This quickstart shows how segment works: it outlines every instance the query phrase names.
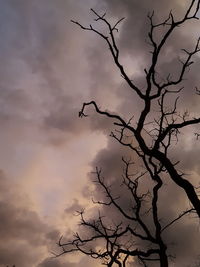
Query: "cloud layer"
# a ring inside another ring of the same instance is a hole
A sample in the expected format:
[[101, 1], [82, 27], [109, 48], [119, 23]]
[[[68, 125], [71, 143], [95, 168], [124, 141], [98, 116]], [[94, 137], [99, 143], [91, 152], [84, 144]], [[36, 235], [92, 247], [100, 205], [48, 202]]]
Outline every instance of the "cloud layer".
[[[55, 245], [60, 235], [69, 233], [78, 221], [71, 215], [78, 209], [88, 205], [89, 212], [94, 213], [88, 202], [92, 194], [96, 199], [105, 197], [99, 189], [91, 186], [91, 175], [86, 175], [97, 166], [101, 167], [108, 183], [113, 183], [116, 193], [122, 193], [119, 183], [122, 167], [121, 156], [130, 156], [129, 152], [109, 137], [112, 125], [109, 120], [96, 115], [92, 109], [86, 110], [90, 116], [84, 119], [77, 118], [82, 102], [93, 99], [97, 101], [102, 109], [118, 112], [128, 119], [133, 116], [137, 117], [142, 107], [140, 102], [124, 82], [114, 64], [105, 43], [99, 38], [91, 33], [81, 31], [76, 25], [70, 23], [70, 19], [76, 19], [87, 26], [93, 18], [88, 14], [91, 6], [100, 12], [107, 11], [107, 17], [113, 20], [124, 16], [126, 18], [121, 26], [117, 39], [121, 54], [121, 59], [127, 71], [135, 80], [138, 85], [144, 86], [144, 67], [148, 66], [150, 57], [150, 48], [146, 41], [149, 26], [146, 15], [154, 9], [156, 21], [164, 18], [172, 8], [175, 15], [180, 17], [188, 1], [135, 1], [105, 0], [101, 1], [89, 0], [85, 1], [59, 0], [30, 1], [24, 0], [9, 1], [3, 0], [0, 4], [0, 32], [1, 36], [0, 47], [0, 119], [1, 129], [0, 136], [1, 160], [0, 187], [0, 231], [1, 235], [0, 248], [0, 266], [13, 265], [24, 267], [58, 267], [97, 266], [96, 262], [91, 261], [86, 257], [64, 257], [51, 259], [49, 251], [56, 250]], [[194, 258], [198, 253], [198, 228], [195, 220], [187, 218], [170, 230], [166, 240], [169, 244], [173, 241], [176, 245], [169, 245], [170, 253], [176, 252], [177, 257], [174, 266], [186, 266], [192, 263]], [[159, 67], [160, 76], [169, 71], [175, 76], [179, 67], [177, 54], [183, 45], [190, 50], [195, 41], [198, 30], [197, 24], [188, 23], [185, 28], [180, 28], [166, 46]], [[193, 158], [198, 158], [199, 149], [189, 131], [179, 138], [182, 144], [173, 147], [171, 156], [181, 159], [181, 168], [188, 172], [192, 172], [190, 177], [198, 187], [199, 165]], [[166, 179], [169, 194], [163, 189], [160, 207], [163, 220], [167, 221], [188, 205], [182, 193]], [[195, 114], [199, 108], [195, 88], [199, 83], [199, 59], [196, 64], [187, 75], [185, 87], [180, 99], [179, 110], [189, 109]], [[110, 218], [120, 219], [114, 209], [110, 212]], [[127, 198], [122, 199], [122, 205], [126, 206]], [[140, 163], [134, 157], [136, 169]], [[167, 201], [168, 207], [164, 207]]]

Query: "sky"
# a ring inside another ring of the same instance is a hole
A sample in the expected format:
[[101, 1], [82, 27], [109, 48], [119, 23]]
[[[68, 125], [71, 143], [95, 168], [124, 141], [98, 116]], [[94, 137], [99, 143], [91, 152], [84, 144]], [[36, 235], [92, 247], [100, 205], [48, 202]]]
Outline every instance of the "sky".
[[[145, 42], [149, 27], [146, 14], [155, 10], [155, 19], [162, 20], [172, 10], [177, 17], [181, 16], [189, 1], [177, 0], [157, 0], [153, 1], [117, 0], [0, 0], [0, 123], [1, 127], [0, 136], [0, 219], [0, 266], [33, 267], [100, 267], [99, 263], [84, 256], [64, 256], [52, 259], [51, 251], [57, 251], [56, 243], [61, 235], [70, 235], [71, 231], [76, 229], [77, 219], [74, 215], [76, 210], [87, 207], [92, 214], [91, 196], [100, 194], [91, 181], [91, 173], [97, 165], [103, 168], [108, 181], [117, 181], [120, 171], [120, 160], [123, 153], [128, 153], [108, 135], [113, 127], [109, 121], [96, 115], [92, 109], [88, 109], [89, 117], [80, 120], [78, 113], [83, 102], [96, 99], [102, 109], [107, 109], [118, 112], [127, 118], [138, 115], [141, 110], [141, 104], [128, 88], [114, 65], [105, 43], [96, 35], [81, 30], [69, 20], [77, 20], [86, 25], [94, 22], [90, 7], [101, 13], [107, 12], [107, 17], [113, 20], [125, 17], [117, 37], [123, 63], [129, 75], [142, 85], [143, 71], [149, 60], [149, 45]], [[169, 266], [194, 266], [198, 254], [199, 234], [198, 220], [187, 219], [171, 231], [165, 239], [174, 244], [170, 248], [176, 255], [176, 260]], [[191, 48], [200, 33], [198, 21], [187, 23], [184, 28], [180, 28], [169, 41], [159, 66], [161, 74], [169, 69], [176, 75], [178, 67], [177, 54], [184, 43], [185, 48]], [[198, 159], [199, 145], [189, 129], [181, 138], [180, 142], [172, 152], [172, 156], [181, 160], [180, 167], [189, 173], [196, 187], [199, 183], [200, 169]], [[189, 109], [192, 115], [199, 111], [199, 100], [194, 89], [199, 83], [199, 59], [198, 55], [185, 83], [185, 89], [181, 96], [180, 110]], [[170, 190], [163, 192], [163, 202], [159, 205], [165, 219], [174, 216], [188, 205], [183, 193], [173, 184], [166, 180]], [[167, 200], [169, 204], [168, 210], [165, 206]]]

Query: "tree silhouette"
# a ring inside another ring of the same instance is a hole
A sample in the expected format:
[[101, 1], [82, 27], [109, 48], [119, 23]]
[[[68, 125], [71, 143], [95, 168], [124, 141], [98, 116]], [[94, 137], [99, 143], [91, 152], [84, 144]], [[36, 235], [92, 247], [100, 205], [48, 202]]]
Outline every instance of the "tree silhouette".
[[[185, 127], [200, 124], [200, 117], [190, 116], [189, 112], [178, 111], [178, 104], [179, 94], [184, 90], [183, 81], [193, 62], [193, 58], [200, 50], [199, 46], [200, 38], [196, 42], [192, 50], [181, 49], [185, 56], [180, 61], [180, 67], [176, 79], [169, 74], [161, 79], [159, 74], [158, 63], [165, 45], [175, 30], [190, 20], [196, 20], [199, 9], [200, 1], [192, 0], [181, 19], [176, 20], [172, 12], [163, 22], [155, 24], [154, 19], [154, 13], [148, 15], [150, 26], [148, 34], [148, 39], [151, 46], [151, 65], [144, 70], [146, 84], [144, 88], [140, 88], [129, 76], [121, 63], [115, 35], [118, 31], [118, 26], [125, 18], [118, 20], [114, 25], [108, 21], [105, 14], [101, 15], [92, 9], [96, 21], [103, 23], [107, 28], [107, 33], [103, 33], [92, 25], [86, 27], [76, 21], [71, 21], [84, 30], [93, 32], [101, 37], [107, 45], [115, 64], [124, 80], [135, 94], [143, 103], [143, 108], [137, 121], [126, 120], [119, 114], [102, 110], [95, 101], [84, 103], [79, 113], [79, 117], [87, 117], [86, 108], [91, 105], [99, 115], [111, 118], [116, 129], [110, 133], [113, 138], [128, 149], [141, 160], [143, 165], [140, 171], [133, 174], [134, 165], [131, 159], [122, 158], [124, 166], [122, 178], [122, 185], [125, 195], [116, 195], [112, 185], [107, 184], [100, 169], [96, 168], [95, 174], [97, 183], [103, 190], [105, 194], [103, 200], [93, 202], [108, 208], [114, 208], [119, 215], [119, 222], [113, 221], [108, 214], [101, 215], [101, 210], [95, 219], [86, 219], [83, 211], [79, 212], [81, 220], [80, 224], [83, 229], [81, 234], [77, 233], [71, 241], [65, 241], [61, 238], [58, 244], [64, 250], [58, 255], [78, 251], [95, 258], [101, 259], [103, 264], [110, 266], [128, 266], [133, 259], [137, 260], [145, 266], [152, 263], [154, 267], [156, 263], [163, 267], [168, 266], [169, 256], [167, 252], [167, 245], [164, 240], [162, 233], [188, 213], [194, 212], [200, 218], [200, 201], [197, 190], [193, 184], [188, 180], [186, 175], [178, 170], [178, 162], [171, 159], [169, 151], [174, 142], [179, 142], [179, 135]], [[190, 201], [191, 207], [183, 212], [166, 224], [161, 221], [158, 204], [164, 177], [170, 179], [179, 187], [184, 190], [186, 198]], [[146, 192], [142, 192], [143, 185], [147, 179], [151, 181], [151, 185]], [[158, 110], [155, 117], [149, 121], [149, 116], [152, 115], [152, 110], [155, 104]], [[170, 105], [166, 103], [170, 96]], [[200, 134], [195, 133], [197, 140]], [[199, 89], [195, 88], [198, 96]], [[160, 29], [164, 33], [159, 35]]]

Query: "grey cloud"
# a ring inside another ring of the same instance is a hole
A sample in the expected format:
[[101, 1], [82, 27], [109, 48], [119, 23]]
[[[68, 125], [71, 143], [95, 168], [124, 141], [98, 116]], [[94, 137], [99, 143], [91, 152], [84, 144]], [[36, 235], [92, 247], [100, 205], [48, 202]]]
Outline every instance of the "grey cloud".
[[[50, 258], [49, 260], [48, 258], [46, 259], [37, 266], [40, 267], [61, 267], [68, 266], [68, 265], [61, 263], [58, 259], [54, 259]], [[71, 266], [70, 264], [69, 267]]]
[[45, 259], [43, 262], [38, 265], [38, 267], [83, 267], [87, 266], [89, 267], [93, 267], [95, 263], [86, 256], [83, 256], [80, 261], [76, 262], [65, 261], [65, 263], [63, 263], [58, 259]]
[[[2, 0], [1, 5], [2, 14], [0, 23], [1, 43], [1, 51], [0, 56], [1, 60], [0, 75], [1, 97], [3, 104], [1, 108], [1, 120], [12, 119], [17, 120], [21, 118], [35, 120], [37, 127], [42, 125], [42, 134], [53, 143], [58, 144], [62, 137], [59, 131], [55, 141], [51, 139], [50, 130], [55, 129], [77, 135], [86, 129], [99, 130], [105, 133], [111, 129], [109, 120], [99, 118], [94, 120], [94, 112], [90, 119], [78, 120], [78, 113], [81, 103], [90, 97], [98, 100], [102, 109], [107, 108], [121, 111], [126, 117], [131, 117], [140, 106], [127, 90], [127, 86], [123, 83], [119, 86], [115, 79], [118, 75], [105, 47], [98, 39], [87, 36], [74, 26], [68, 23], [69, 19], [79, 16], [85, 22], [86, 11], [81, 12], [81, 2], [67, 1], [52, 1], [35, 2], [18, 0], [14, 2]], [[11, 186], [5, 179], [0, 179], [2, 194], [0, 209], [2, 216], [2, 241], [1, 249], [0, 264], [14, 264], [22, 266], [36, 266], [36, 260], [40, 261], [39, 266], [44, 267], [49, 266], [71, 266], [90, 266], [86, 259], [78, 263], [63, 263], [59, 260], [41, 259], [40, 248], [47, 246], [47, 240], [53, 243], [59, 234], [57, 230], [47, 229], [45, 224], [39, 217], [37, 213], [16, 203], [19, 195], [12, 193]], [[141, 73], [148, 60], [149, 47], [144, 41], [149, 28], [146, 16], [147, 12], [155, 8], [156, 19], [167, 14], [170, 9], [175, 8], [178, 15], [182, 10], [178, 2], [172, 1], [116, 1], [101, 1], [100, 8], [108, 11], [108, 15], [119, 17], [123, 14], [127, 18], [122, 26], [119, 38], [119, 45], [122, 50], [122, 55], [131, 56], [135, 62], [141, 64]], [[121, 176], [121, 155], [129, 156], [128, 152], [119, 145], [109, 142], [107, 148], [101, 151], [93, 161], [92, 166], [101, 166], [108, 182], [112, 182], [117, 193], [121, 192], [118, 186], [118, 180]], [[184, 223], [169, 234], [169, 242], [173, 239], [174, 233], [177, 241], [187, 233], [181, 247], [189, 257], [183, 259], [189, 261], [190, 251], [186, 251], [186, 245], [193, 249], [192, 243], [196, 232], [188, 229], [192, 229], [194, 224]], [[178, 200], [177, 206], [182, 202], [182, 195], [178, 193], [174, 186], [170, 185], [170, 196], [164, 195], [161, 210], [165, 210], [163, 217], [171, 217], [175, 215], [175, 208], [172, 204]], [[190, 41], [187, 36], [179, 32], [177, 36], [178, 42], [173, 41], [168, 47], [171, 51], [169, 63], [161, 62], [160, 67], [162, 71], [168, 70], [171, 66], [176, 67], [176, 50], [181, 42], [190, 46]], [[85, 50], [74, 51], [73, 45], [80, 41], [82, 37], [87, 38], [87, 42], [80, 43], [86, 47], [89, 43], [89, 48]], [[75, 201], [72, 206], [66, 209], [67, 213], [80, 206], [80, 203]], [[196, 71], [191, 75], [193, 88], [197, 84]], [[183, 162], [189, 167], [194, 167], [193, 161], [185, 158]], [[193, 103], [199, 104], [196, 98], [187, 93], [186, 94]], [[142, 73], [136, 77], [138, 82], [142, 84]], [[168, 211], [164, 209], [166, 201], [170, 204]], [[102, 197], [101, 193], [96, 189], [97, 196]], [[190, 150], [187, 155], [191, 155], [194, 151]], [[116, 213], [112, 211], [112, 216], [117, 217]], [[122, 204], [126, 205], [127, 198]], [[194, 154], [198, 156], [197, 149]], [[33, 81], [30, 86], [29, 80]], [[86, 79], [87, 75], [91, 79]], [[188, 244], [184, 243], [187, 239]], [[79, 37], [75, 37], [76, 33]], [[7, 243], [7, 247], [3, 244]]]
[[[166, 244], [168, 244], [168, 253], [176, 257], [173, 260], [170, 264], [176, 264], [173, 266], [190, 266], [197, 258], [199, 253], [198, 249], [199, 245], [198, 221], [193, 214], [184, 218], [172, 226], [165, 232], [164, 237]], [[102, 170], [102, 176], [105, 182], [109, 187], [113, 194], [113, 197], [120, 197], [118, 201], [123, 209], [129, 213], [131, 205], [130, 197], [126, 189], [121, 186], [122, 181], [121, 174], [122, 176], [123, 166], [121, 160], [121, 155], [129, 157], [132, 155], [125, 149], [119, 145], [114, 143], [116, 141], [112, 140], [108, 144], [107, 148], [99, 152], [99, 153], [92, 163], [92, 167], [99, 166]], [[168, 177], [163, 177], [164, 186], [159, 195], [160, 199], [159, 204], [159, 215], [163, 226], [167, 224], [190, 206], [185, 199], [185, 195], [173, 182], [169, 181]], [[101, 215], [105, 217], [109, 225], [123, 221], [124, 225], [131, 223], [126, 221], [115, 207], [100, 206]], [[101, 186], [96, 185], [93, 194], [93, 198], [98, 201], [103, 201], [107, 202], [107, 199]], [[147, 189], [153, 187], [151, 180], [147, 175], [141, 182], [141, 188], [142, 192], [146, 192]], [[151, 220], [151, 216], [144, 216], [145, 220], [153, 232], [153, 228]], [[138, 169], [140, 169], [139, 162], [136, 161], [133, 171], [134, 172]], [[95, 181], [95, 174], [91, 174], [89, 182]], [[140, 247], [144, 248], [147, 244], [137, 241]], [[148, 203], [145, 204], [147, 211], [148, 209]], [[96, 216], [94, 212], [94, 217]]]
[[48, 254], [48, 246], [50, 247], [52, 243], [57, 241], [53, 238], [59, 236], [59, 232], [46, 224], [38, 214], [31, 206], [29, 199], [20, 189], [18, 185], [15, 185], [1, 170], [0, 182], [1, 186], [0, 191], [1, 195], [0, 200], [0, 232], [1, 236], [0, 249], [0, 264], [8, 265], [17, 264], [15, 265], [24, 267], [29, 266], [36, 266], [37, 262], [38, 262]]
[[[117, 40], [122, 57], [127, 56], [132, 66], [126, 66], [126, 60], [124, 66], [128, 68], [128, 72], [133, 80], [140, 88], [144, 88], [145, 82], [145, 77], [144, 68], [148, 68], [150, 61], [150, 53], [151, 48], [147, 43], [149, 27], [149, 22], [146, 16], [148, 12], [155, 11], [155, 22], [162, 21], [165, 16], [165, 19], [171, 9], [177, 19], [180, 17], [189, 3], [181, 1], [148, 1], [148, 3], [145, 1], [123, 1], [103, 1], [103, 4], [99, 2], [99, 10], [104, 9], [107, 13], [107, 18], [111, 17], [120, 18], [125, 15], [125, 19], [120, 29], [120, 34]], [[184, 57], [184, 53], [180, 50], [183, 48], [190, 50], [194, 48], [196, 40], [190, 33], [190, 29], [195, 30], [199, 26], [198, 22], [193, 23], [189, 22], [184, 26], [177, 30], [168, 41], [163, 49], [161, 57], [158, 63], [157, 70], [159, 75], [158, 80], [161, 80], [171, 73], [172, 77], [177, 77], [181, 66], [179, 59]], [[184, 85], [182, 106], [190, 108], [191, 106], [191, 111], [198, 108], [198, 100], [196, 100], [195, 91], [195, 86], [198, 86], [199, 82], [198, 68], [199, 62], [199, 57], [194, 57], [195, 65], [190, 68], [190, 72], [185, 74], [184, 81], [180, 86]], [[139, 107], [137, 100], [132, 100], [136, 106], [135, 111], [132, 107], [133, 103], [129, 105], [131, 93], [125, 92], [123, 91], [130, 91], [126, 85], [122, 85], [115, 91], [118, 96], [120, 96], [121, 107], [120, 111], [131, 109], [137, 113], [137, 107]], [[95, 67], [95, 64], [92, 64], [92, 68], [96, 70], [96, 83], [101, 84], [102, 78], [101, 71], [98, 79], [99, 68]], [[106, 58], [105, 54], [102, 52], [100, 57], [98, 52], [99, 48], [96, 48], [96, 58], [100, 58], [100, 62], [105, 61], [110, 63]], [[116, 86], [113, 82], [111, 87], [114, 92]], [[134, 71], [136, 65], [139, 69], [139, 73]], [[158, 34], [159, 38], [162, 33], [162, 29]], [[102, 87], [100, 91], [104, 91]], [[108, 80], [111, 81], [112, 77]]]
[[53, 230], [51, 231], [46, 234], [46, 238], [54, 242], [56, 241], [54, 240], [58, 240], [60, 237], [60, 232], [57, 230]]
[[[81, 9], [81, 2], [77, 1], [76, 3], [69, 1], [50, 1], [35, 2], [19, 0], [15, 2], [7, 1], [1, 1], [1, 11], [2, 15], [0, 19], [1, 25], [1, 41], [0, 45], [1, 49], [0, 56], [2, 64], [0, 68], [0, 72], [1, 82], [0, 83], [1, 93], [0, 97], [2, 102], [0, 119], [5, 120], [11, 120], [28, 122], [38, 129], [42, 126], [42, 130], [56, 129], [70, 133], [74, 132], [77, 133], [81, 131], [81, 123], [78, 119], [78, 113], [85, 94], [87, 90], [87, 85], [88, 81], [85, 74], [87, 71], [86, 59], [83, 54], [84, 49], [79, 45], [80, 41], [76, 34], [76, 30], [73, 24], [70, 22], [71, 16], [77, 16], [77, 12], [82, 18], [86, 9]], [[78, 52], [73, 50], [76, 45]]]
[[80, 211], [84, 208], [83, 207], [76, 198], [75, 200], [74, 198], [72, 205], [66, 208], [65, 211], [67, 214], [72, 214], [78, 211]]

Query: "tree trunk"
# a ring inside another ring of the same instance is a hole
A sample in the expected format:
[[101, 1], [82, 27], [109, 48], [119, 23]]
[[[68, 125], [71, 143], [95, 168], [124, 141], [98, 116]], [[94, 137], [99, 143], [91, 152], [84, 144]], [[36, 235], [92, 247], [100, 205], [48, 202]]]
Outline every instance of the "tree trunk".
[[168, 258], [166, 252], [166, 246], [163, 244], [160, 251], [160, 267], [168, 267], [169, 266], [168, 263]]

